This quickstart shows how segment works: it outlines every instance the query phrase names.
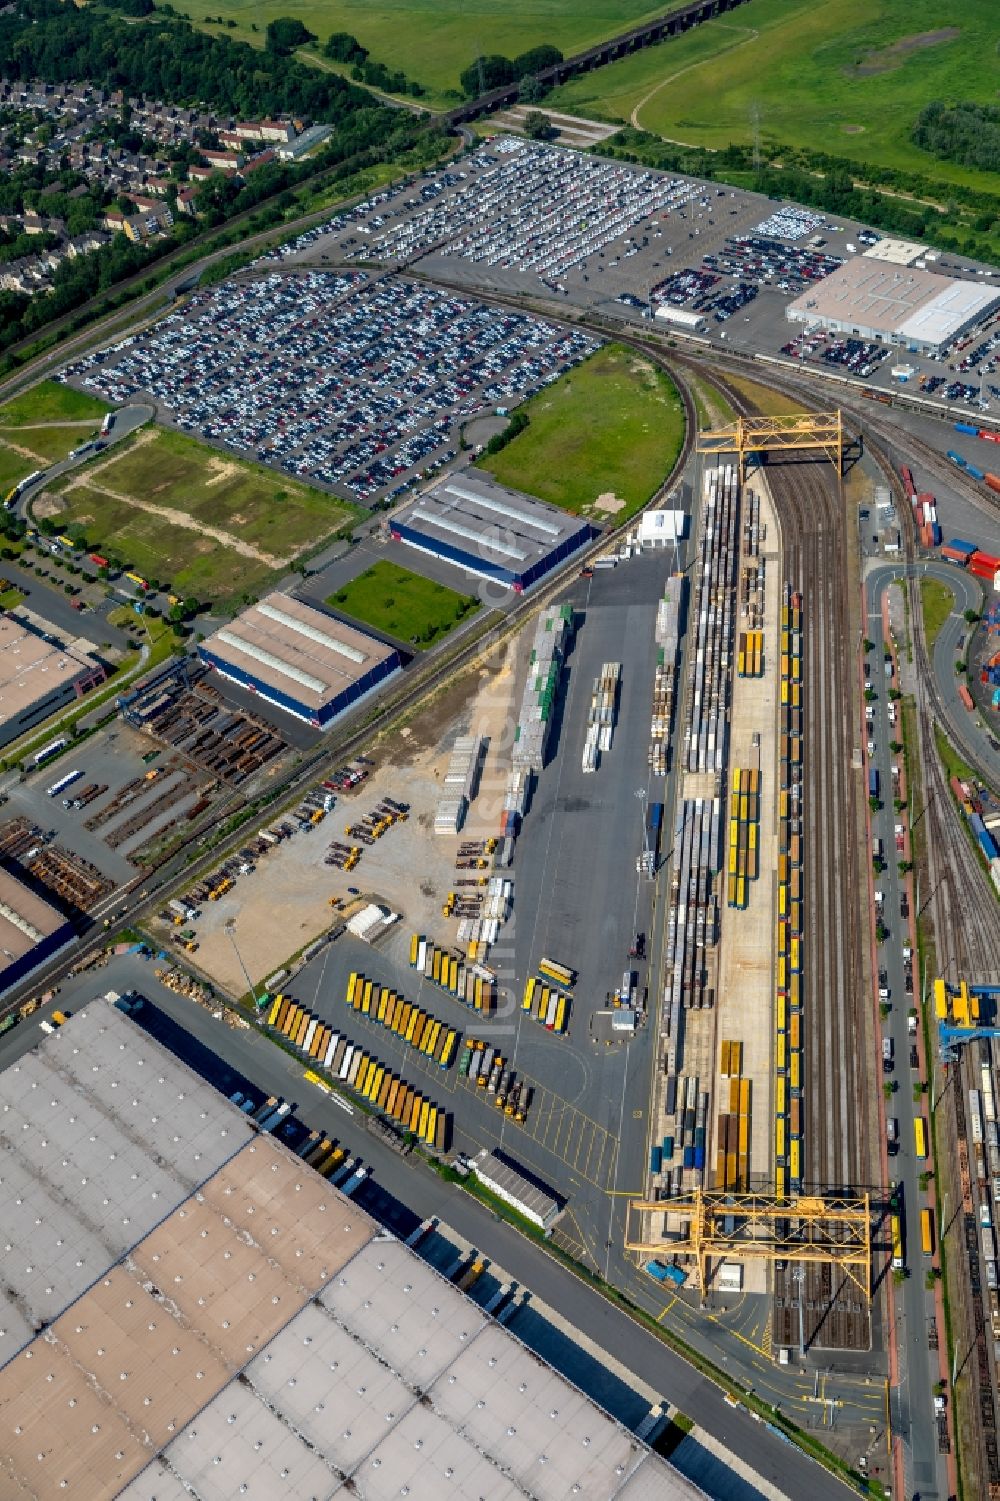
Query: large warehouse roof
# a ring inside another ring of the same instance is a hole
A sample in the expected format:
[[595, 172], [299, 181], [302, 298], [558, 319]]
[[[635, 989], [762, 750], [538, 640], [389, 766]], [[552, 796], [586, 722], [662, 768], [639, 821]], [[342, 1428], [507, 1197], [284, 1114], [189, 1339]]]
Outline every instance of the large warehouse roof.
[[291, 596], [274, 592], [209, 637], [204, 644], [205, 653], [272, 689], [317, 712], [396, 654], [393, 648]]
[[23, 623], [11, 615], [0, 614], [0, 723], [20, 717], [28, 707], [60, 688], [77, 680], [83, 673], [92, 673], [96, 666], [94, 661], [77, 655], [71, 649], [55, 644], [25, 627]]
[[786, 313], [791, 320], [820, 324], [827, 323], [842, 329], [854, 327], [893, 338], [936, 347], [947, 345], [969, 325], [983, 318], [1000, 303], [1000, 290], [993, 286], [944, 277], [915, 267], [903, 267], [859, 257], [845, 263], [790, 304]]
[[[373, 1501], [407, 1495], [457, 1501], [470, 1497], [650, 1501], [702, 1494], [468, 1299], [272, 1137], [255, 1135], [242, 1115], [109, 1005], [95, 1001], [14, 1068], [4, 1096], [18, 1101], [17, 1141], [38, 1158], [34, 1176], [52, 1198], [53, 1226], [6, 1166], [0, 1178], [0, 1219], [18, 1248], [5, 1262], [21, 1262], [32, 1234], [33, 1283], [61, 1283], [75, 1256], [82, 1259], [46, 1328], [0, 1370], [0, 1466], [5, 1501], [60, 1494], [88, 1501], [180, 1501], [194, 1493], [206, 1501], [318, 1501], [361, 1494]], [[205, 1146], [195, 1168], [191, 1147]], [[229, 1129], [223, 1149], [218, 1121]]]
[[425, 540], [432, 549], [440, 544], [473, 554], [520, 577], [531, 572], [549, 556], [581, 531], [581, 519], [521, 493], [512, 491], [478, 475], [463, 472], [460, 477], [443, 480], [393, 518], [393, 526], [399, 525]]
[[0, 973], [14, 960], [20, 959], [45, 939], [50, 938], [66, 925], [66, 918], [47, 902], [9, 872], [0, 868], [0, 946], [7, 964], [0, 960]]

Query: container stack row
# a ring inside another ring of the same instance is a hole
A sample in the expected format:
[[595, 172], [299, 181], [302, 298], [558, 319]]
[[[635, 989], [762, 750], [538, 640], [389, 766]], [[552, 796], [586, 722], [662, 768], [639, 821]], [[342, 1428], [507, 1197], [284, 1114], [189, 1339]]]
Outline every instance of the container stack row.
[[698, 557], [693, 569], [697, 585], [697, 600], [694, 613], [695, 639], [690, 690], [687, 701], [684, 733], [685, 765], [690, 772], [722, 771], [726, 764], [730, 677], [734, 629], [738, 548], [739, 491], [735, 467], [729, 465], [707, 470]]
[[760, 773], [758, 768], [734, 768], [732, 775], [732, 790], [730, 808], [727, 886], [727, 905], [742, 910], [748, 906], [749, 882], [758, 878], [759, 866]]
[[708, 950], [718, 943], [718, 901], [714, 882], [720, 868], [719, 849], [720, 797], [708, 799], [688, 799], [681, 803], [676, 814], [670, 908], [667, 922], [666, 975], [661, 1025], [667, 1038], [679, 1039], [681, 1009], [702, 1009], [714, 1005], [714, 987], [709, 981]]
[[622, 663], [604, 663], [599, 677], [595, 678], [589, 711], [582, 760], [582, 770], [587, 773], [596, 771], [602, 752], [608, 752], [611, 748], [621, 682]]
[[507, 1116], [520, 1125], [525, 1122], [532, 1097], [532, 1089], [516, 1077], [506, 1058], [495, 1048], [482, 1039], [468, 1035], [459, 1062], [459, 1075], [467, 1080], [470, 1085], [483, 1090], [486, 1097]]
[[663, 1197], [677, 1196], [684, 1188], [703, 1186], [705, 1176], [707, 1118], [709, 1102], [708, 1091], [698, 1089], [698, 1076], [671, 1077], [665, 1103], [666, 1126], [661, 1140], [650, 1147], [650, 1172], [662, 1175], [660, 1190]]
[[474, 796], [482, 751], [482, 739], [474, 736], [460, 736], [455, 741], [435, 816], [434, 831], [438, 834], [457, 834], [463, 826], [470, 802]]
[[787, 585], [781, 615], [780, 719], [782, 752], [780, 765], [781, 781], [778, 799], [779, 852], [778, 871], [778, 914], [776, 932], [776, 962], [774, 1145], [776, 1193], [800, 1191], [802, 1156], [802, 1065], [801, 1037], [803, 1006], [802, 937], [802, 597]]
[[280, 996], [273, 1001], [268, 1014], [268, 1025], [284, 1036], [319, 1069], [348, 1088], [403, 1129], [437, 1150], [445, 1150], [449, 1144], [450, 1126], [448, 1114], [363, 1048], [288, 997]]
[[573, 613], [570, 605], [546, 607], [539, 618], [529, 662], [528, 675], [522, 697], [512, 754], [513, 768], [537, 775], [542, 769], [555, 712], [563, 664], [573, 627]]
[[421, 935], [411, 937], [410, 966], [470, 1009], [485, 1014], [492, 1014], [496, 1001], [496, 980], [492, 971], [479, 962], [470, 963], [464, 958], [438, 946]]
[[425, 1055], [442, 1069], [447, 1069], [454, 1061], [460, 1034], [399, 994], [358, 972], [352, 972], [349, 978], [345, 997], [346, 1003], [373, 1023], [384, 1026], [417, 1051]]
[[686, 575], [674, 574], [667, 579], [663, 597], [658, 605], [655, 634], [658, 651], [654, 682], [649, 754], [649, 764], [654, 775], [666, 775], [668, 767], [668, 748], [671, 737], [680, 655], [680, 642], [685, 627]]
[[567, 1033], [571, 1000], [569, 995], [533, 976], [528, 977], [522, 999], [522, 1010], [549, 1030], [561, 1034]]
[[715, 1187], [744, 1192], [749, 1190], [749, 1156], [751, 1080], [742, 1076], [742, 1043], [736, 1040], [723, 1040], [720, 1067], [721, 1075], [718, 1102], [721, 1107], [717, 1119]]

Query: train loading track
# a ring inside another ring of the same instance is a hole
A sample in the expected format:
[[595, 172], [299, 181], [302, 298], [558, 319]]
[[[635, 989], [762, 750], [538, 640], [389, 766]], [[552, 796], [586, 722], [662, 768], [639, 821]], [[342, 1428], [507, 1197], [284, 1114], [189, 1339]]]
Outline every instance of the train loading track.
[[[861, 772], [851, 769], [856, 673], [852, 649], [847, 539], [840, 485], [827, 463], [791, 455], [768, 465], [767, 480], [781, 528], [784, 583], [803, 597], [803, 759], [802, 778], [803, 888], [803, 952], [802, 1193], [853, 1192], [872, 1185], [871, 1135], [875, 1108], [869, 1006], [862, 959], [860, 829]], [[868, 1350], [872, 1344], [871, 1311], [862, 1290], [829, 1263], [809, 1265], [801, 1288], [785, 1270], [775, 1270], [771, 1344], [795, 1348], [800, 1341], [800, 1309], [806, 1350]], [[755, 415], [753, 405], [712, 371], [709, 377], [739, 414]]]

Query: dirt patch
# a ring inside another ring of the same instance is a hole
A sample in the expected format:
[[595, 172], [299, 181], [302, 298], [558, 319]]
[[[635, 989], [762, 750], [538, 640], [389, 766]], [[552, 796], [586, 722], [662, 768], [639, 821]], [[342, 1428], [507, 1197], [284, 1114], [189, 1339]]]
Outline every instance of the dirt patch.
[[953, 40], [960, 34], [960, 27], [945, 27], [901, 38], [885, 47], [869, 52], [864, 59], [848, 70], [851, 76], [873, 76], [900, 66], [908, 55], [917, 51]]
[[209, 488], [224, 482], [229, 479], [237, 477], [240, 473], [239, 467], [232, 463], [217, 459], [210, 459], [208, 466], [212, 473], [213, 477], [205, 481], [205, 488]]
[[611, 492], [603, 492], [594, 500], [593, 509], [609, 515], [615, 515], [624, 508], [626, 502]]
[[32, 512], [37, 520], [49, 519], [61, 515], [67, 508], [66, 502], [60, 496], [46, 490], [32, 502]]
[[853, 135], [863, 133], [867, 130], [865, 126], [854, 124], [842, 124], [841, 129], [844, 133]]
[[[200, 945], [196, 961], [197, 968], [235, 996], [247, 988], [224, 925], [234, 918], [240, 953], [254, 982], [258, 984], [331, 924], [330, 897], [349, 898], [349, 884], [404, 914], [393, 943], [405, 943], [413, 930], [429, 933], [444, 943], [455, 944], [457, 923], [440, 915], [443, 897], [453, 884], [457, 838], [434, 836], [433, 821], [455, 735], [476, 732], [490, 741], [477, 796], [471, 807], [464, 837], [482, 838], [498, 828], [511, 735], [514, 676], [512, 648], [506, 649], [499, 660], [463, 675], [461, 687], [445, 693], [411, 724], [375, 743], [368, 753], [376, 764], [366, 782], [353, 794], [339, 798], [332, 812], [308, 835], [298, 834], [263, 859], [256, 873], [239, 879], [231, 893], [206, 907], [195, 925]], [[330, 840], [343, 839], [345, 826], [387, 794], [410, 804], [410, 817], [365, 851], [357, 870], [348, 875], [323, 863]]]

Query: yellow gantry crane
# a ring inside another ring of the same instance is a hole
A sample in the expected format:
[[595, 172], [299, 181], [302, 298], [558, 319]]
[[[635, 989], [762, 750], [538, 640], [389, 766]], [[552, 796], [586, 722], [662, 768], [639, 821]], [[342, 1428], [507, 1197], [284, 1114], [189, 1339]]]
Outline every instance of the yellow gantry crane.
[[674, 1255], [693, 1257], [697, 1262], [698, 1286], [704, 1292], [708, 1286], [709, 1261], [781, 1260], [793, 1264], [828, 1263], [842, 1270], [871, 1300], [871, 1206], [868, 1194], [855, 1198], [827, 1196], [781, 1197], [763, 1192], [742, 1194], [696, 1188], [660, 1201], [631, 1200], [627, 1209], [625, 1249], [645, 1256]]
[[741, 482], [745, 481], [747, 461], [749, 454], [781, 453], [794, 450], [822, 450], [835, 466], [839, 476], [842, 472], [843, 452], [843, 428], [842, 415], [839, 409], [833, 412], [819, 413], [806, 412], [764, 417], [738, 417], [735, 422], [724, 428], [699, 432], [697, 439], [697, 452], [712, 455], [734, 452], [738, 455]]

